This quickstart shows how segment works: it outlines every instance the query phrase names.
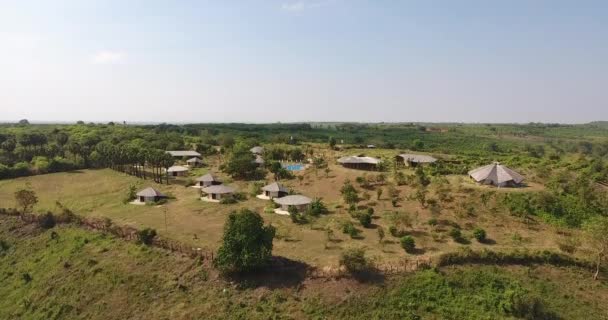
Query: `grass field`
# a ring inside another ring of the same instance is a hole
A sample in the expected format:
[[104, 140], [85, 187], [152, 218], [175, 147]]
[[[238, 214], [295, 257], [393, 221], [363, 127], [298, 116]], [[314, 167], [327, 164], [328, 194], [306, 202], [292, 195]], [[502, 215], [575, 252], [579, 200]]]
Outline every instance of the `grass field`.
[[103, 234], [67, 227], [42, 230], [13, 218], [1, 217], [0, 222], [0, 238], [5, 244], [0, 251], [0, 319], [268, 319], [554, 319], [608, 319], [608, 284], [604, 281], [593, 281], [588, 273], [574, 268], [559, 268], [544, 266], [518, 267], [497, 267], [465, 266], [423, 271], [412, 274], [384, 279], [374, 283], [360, 283], [351, 279], [307, 279], [286, 283], [242, 283], [237, 286], [220, 279], [212, 270], [206, 269], [194, 260], [159, 250], [122, 241]]
[[[296, 225], [287, 217], [263, 212], [270, 202], [253, 197], [234, 205], [224, 205], [200, 201], [198, 189], [185, 187], [177, 184], [161, 185], [107, 169], [50, 174], [0, 181], [0, 207], [14, 207], [14, 191], [30, 185], [40, 198], [35, 211], [58, 211], [57, 202], [81, 215], [108, 217], [122, 224], [154, 228], [161, 234], [203, 248], [218, 249], [226, 214], [234, 210], [244, 207], [260, 212], [266, 221], [277, 227], [277, 238], [274, 243], [274, 254], [304, 261], [315, 266], [336, 266], [341, 252], [349, 247], [364, 247], [369, 255], [380, 263], [398, 261], [406, 257], [432, 256], [438, 253], [457, 249], [461, 244], [455, 242], [447, 236], [448, 226], [429, 226], [427, 221], [433, 218], [460, 225], [467, 238], [475, 227], [483, 227], [491, 240], [490, 244], [480, 244], [473, 240], [467, 245], [473, 248], [490, 246], [494, 249], [513, 248], [556, 249], [561, 236], [551, 227], [539, 223], [529, 226], [509, 215], [494, 211], [490, 208], [477, 202], [475, 212], [463, 214], [460, 205], [463, 201], [475, 201], [483, 192], [531, 192], [541, 188], [536, 185], [522, 189], [498, 189], [478, 186], [459, 176], [450, 177], [454, 202], [444, 205], [440, 214], [431, 212], [415, 201], [406, 197], [414, 192], [407, 186], [398, 187], [404, 199], [397, 208], [393, 208], [385, 192], [381, 200], [376, 200], [375, 190], [366, 191], [371, 199], [363, 204], [374, 207], [375, 213], [372, 228], [357, 227], [362, 231], [360, 239], [352, 239], [340, 231], [343, 221], [354, 221], [344, 207], [339, 190], [346, 178], [354, 182], [357, 176], [371, 174], [330, 164], [330, 175], [310, 169], [298, 174], [305, 175], [301, 183], [296, 179], [283, 182], [289, 187], [309, 197], [321, 197], [332, 211], [308, 225]], [[161, 206], [139, 206], [122, 203], [130, 184], [140, 189], [150, 185], [176, 198]], [[409, 255], [404, 252], [397, 239], [388, 234], [388, 227], [396, 223], [406, 224], [419, 249], [416, 255]], [[249, 192], [251, 186], [246, 182], [235, 182], [224, 176], [225, 182], [244, 192]], [[217, 172], [218, 159], [212, 159], [212, 168], [199, 168], [190, 174], [194, 177], [209, 171]], [[386, 239], [381, 245], [377, 232], [378, 226], [386, 230]], [[384, 155], [386, 150], [372, 150], [372, 155]], [[327, 228], [333, 229], [333, 238], [328, 242]], [[329, 158], [336, 157], [340, 154], [327, 154]]]

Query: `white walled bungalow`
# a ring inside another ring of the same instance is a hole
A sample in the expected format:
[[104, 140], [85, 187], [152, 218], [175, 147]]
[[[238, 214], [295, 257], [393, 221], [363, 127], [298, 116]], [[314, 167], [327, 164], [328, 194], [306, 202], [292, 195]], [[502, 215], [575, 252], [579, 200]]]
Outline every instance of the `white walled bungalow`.
[[346, 156], [340, 158], [337, 160], [339, 164], [346, 168], [366, 170], [376, 170], [381, 160], [373, 157], [359, 156]]
[[267, 185], [263, 187], [262, 188], [263, 193], [257, 196], [258, 198], [266, 200], [277, 198], [280, 198], [285, 196], [288, 195], [289, 191], [286, 187], [277, 182], [273, 182], [273, 183]]
[[194, 157], [187, 160], [186, 159], [186, 163], [191, 167], [198, 167], [202, 165], [203, 163], [203, 162], [200, 158], [196, 157]]
[[420, 165], [426, 164], [433, 163], [437, 161], [437, 159], [433, 157], [428, 155], [414, 154], [401, 154], [396, 157], [398, 161], [408, 165], [409, 166], [414, 167]]
[[208, 202], [219, 202], [221, 199], [232, 196], [235, 191], [235, 189], [231, 187], [224, 185], [212, 185], [201, 189], [201, 199]]
[[495, 163], [472, 170], [468, 172], [469, 176], [475, 181], [481, 184], [492, 185], [499, 187], [516, 187], [521, 186], [524, 179], [523, 176], [507, 167], [495, 161]]
[[207, 187], [209, 186], [222, 184], [222, 181], [220, 180], [214, 175], [210, 173], [208, 173], [196, 179], [196, 185], [194, 186], [201, 187]]
[[178, 177], [186, 176], [189, 170], [187, 167], [177, 165], [175, 166], [170, 167], [166, 170], [170, 176], [176, 177], [180, 176]]
[[154, 203], [166, 197], [167, 196], [163, 194], [159, 191], [151, 187], [148, 187], [136, 193], [136, 199], [133, 203], [142, 203], [140, 204], [149, 203]]
[[312, 199], [302, 195], [289, 195], [284, 197], [279, 198], [275, 198], [272, 200], [280, 206], [279, 208], [275, 209], [275, 213], [285, 215], [289, 215], [289, 208], [294, 207], [299, 212], [303, 212], [307, 210], [309, 206], [312, 201]]

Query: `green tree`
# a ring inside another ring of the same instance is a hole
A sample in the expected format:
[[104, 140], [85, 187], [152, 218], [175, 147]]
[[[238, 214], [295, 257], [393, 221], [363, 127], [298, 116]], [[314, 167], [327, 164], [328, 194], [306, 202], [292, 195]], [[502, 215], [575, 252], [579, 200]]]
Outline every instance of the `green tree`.
[[38, 201], [37, 194], [32, 190], [26, 189], [22, 189], [15, 192], [15, 198], [17, 205], [22, 211], [22, 213], [30, 213], [34, 206]]
[[221, 246], [218, 251], [218, 255], [214, 261], [215, 266], [221, 271], [225, 273], [250, 271], [267, 266], [272, 256], [273, 241], [276, 229], [271, 225], [265, 226], [262, 218], [259, 214], [247, 209], [243, 209], [239, 212], [234, 212], [229, 214], [225, 227]]
[[413, 252], [415, 248], [415, 240], [410, 236], [409, 235], [402, 237], [400, 240], [401, 245], [404, 250], [409, 253]]
[[589, 236], [590, 244], [594, 251], [596, 262], [596, 270], [593, 277], [594, 279], [598, 278], [602, 263], [608, 258], [608, 217], [601, 217], [597, 216], [589, 220], [584, 224], [584, 228], [588, 236]]
[[328, 142], [329, 147], [332, 149], [334, 149], [336, 145], [336, 139], [332, 136], [333, 137], [329, 137]]

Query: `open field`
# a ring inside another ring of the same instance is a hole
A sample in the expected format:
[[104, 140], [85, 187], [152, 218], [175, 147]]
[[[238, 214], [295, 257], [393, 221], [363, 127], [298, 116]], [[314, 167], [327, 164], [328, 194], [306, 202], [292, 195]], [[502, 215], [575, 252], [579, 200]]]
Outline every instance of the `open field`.
[[25, 225], [16, 218], [0, 217], [0, 238], [5, 244], [0, 254], [0, 318], [7, 319], [267, 319], [527, 319], [608, 319], [608, 310], [605, 302], [608, 297], [608, 284], [604, 281], [593, 281], [587, 272], [574, 268], [560, 268], [548, 266], [511, 266], [507, 267], [477, 266], [450, 267], [383, 279], [374, 283], [361, 283], [351, 279], [319, 280], [305, 279], [266, 283], [262, 280], [237, 285], [221, 280], [215, 272], [188, 258], [120, 240], [106, 235], [65, 226], [43, 231], [32, 225]]
[[[366, 191], [372, 198], [364, 203], [375, 209], [372, 228], [357, 227], [362, 231], [360, 239], [352, 239], [340, 231], [342, 222], [352, 220], [343, 204], [339, 190], [346, 178], [352, 181], [359, 175], [372, 175], [376, 173], [342, 168], [331, 163], [329, 174], [311, 169], [302, 172], [304, 178], [301, 183], [296, 179], [285, 181], [285, 185], [307, 196], [322, 198], [329, 208], [331, 213], [322, 216], [309, 225], [296, 225], [288, 217], [263, 212], [270, 203], [250, 196], [248, 200], [232, 205], [225, 205], [200, 201], [198, 189], [175, 184], [161, 185], [107, 169], [99, 170], [84, 170], [72, 172], [51, 174], [0, 181], [0, 202], [5, 208], [14, 206], [13, 192], [28, 185], [38, 194], [40, 200], [35, 211], [57, 211], [57, 202], [81, 215], [108, 217], [121, 224], [154, 228], [161, 234], [190, 244], [195, 247], [215, 249], [219, 246], [226, 214], [241, 207], [259, 211], [266, 221], [277, 227], [277, 238], [274, 243], [274, 254], [304, 261], [315, 266], [336, 266], [340, 255], [345, 248], [364, 247], [368, 254], [379, 262], [397, 262], [405, 258], [416, 259], [456, 249], [463, 246], [447, 237], [448, 225], [431, 226], [426, 222], [431, 218], [458, 223], [468, 238], [474, 227], [484, 227], [492, 244], [480, 244], [473, 239], [468, 246], [474, 248], [490, 247], [494, 250], [525, 247], [531, 249], [557, 249], [561, 236], [555, 232], [555, 228], [541, 224], [527, 225], [512, 216], [498, 212], [492, 212], [491, 208], [478, 203], [474, 213], [463, 214], [459, 205], [463, 199], [470, 199], [483, 192], [530, 192], [542, 188], [537, 185], [521, 189], [499, 189], [476, 185], [459, 176], [450, 177], [454, 200], [444, 206], [439, 214], [431, 212], [414, 200], [404, 199], [397, 208], [393, 208], [386, 194], [378, 201], [374, 189]], [[137, 206], [122, 203], [129, 185], [136, 185], [138, 190], [149, 185], [176, 198], [161, 206]], [[416, 241], [419, 251], [413, 255], [404, 253], [397, 239], [388, 234], [388, 227], [396, 223], [405, 223]], [[230, 178], [220, 175], [229, 184], [244, 192], [250, 191], [249, 183], [242, 181], [234, 182]], [[380, 245], [376, 227], [383, 227], [386, 231], [386, 240]], [[399, 189], [404, 197], [413, 192], [409, 186], [400, 186]], [[200, 168], [193, 172], [193, 177], [209, 170], [217, 172], [215, 168]], [[330, 241], [327, 236], [328, 227], [334, 231]], [[373, 150], [375, 156], [387, 151]], [[212, 160], [211, 164], [217, 165], [218, 159]], [[411, 169], [401, 169], [407, 173]]]

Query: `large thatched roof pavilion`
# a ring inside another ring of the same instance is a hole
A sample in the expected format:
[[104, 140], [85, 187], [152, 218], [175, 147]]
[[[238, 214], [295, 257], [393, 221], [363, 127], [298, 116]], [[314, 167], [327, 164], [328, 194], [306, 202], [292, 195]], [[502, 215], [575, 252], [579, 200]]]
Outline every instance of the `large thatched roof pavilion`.
[[403, 162], [403, 163], [413, 167], [424, 164], [433, 163], [437, 161], [437, 159], [433, 157], [428, 155], [414, 154], [401, 154], [396, 157], [398, 161]]
[[340, 158], [337, 160], [343, 167], [355, 169], [370, 170], [376, 170], [378, 165], [382, 160], [372, 157], [362, 156], [346, 156]]
[[524, 177], [518, 173], [507, 167], [495, 161], [495, 163], [488, 165], [469, 171], [468, 173], [471, 178], [477, 182], [483, 184], [494, 185], [498, 187], [514, 187], [521, 186], [524, 179]]

